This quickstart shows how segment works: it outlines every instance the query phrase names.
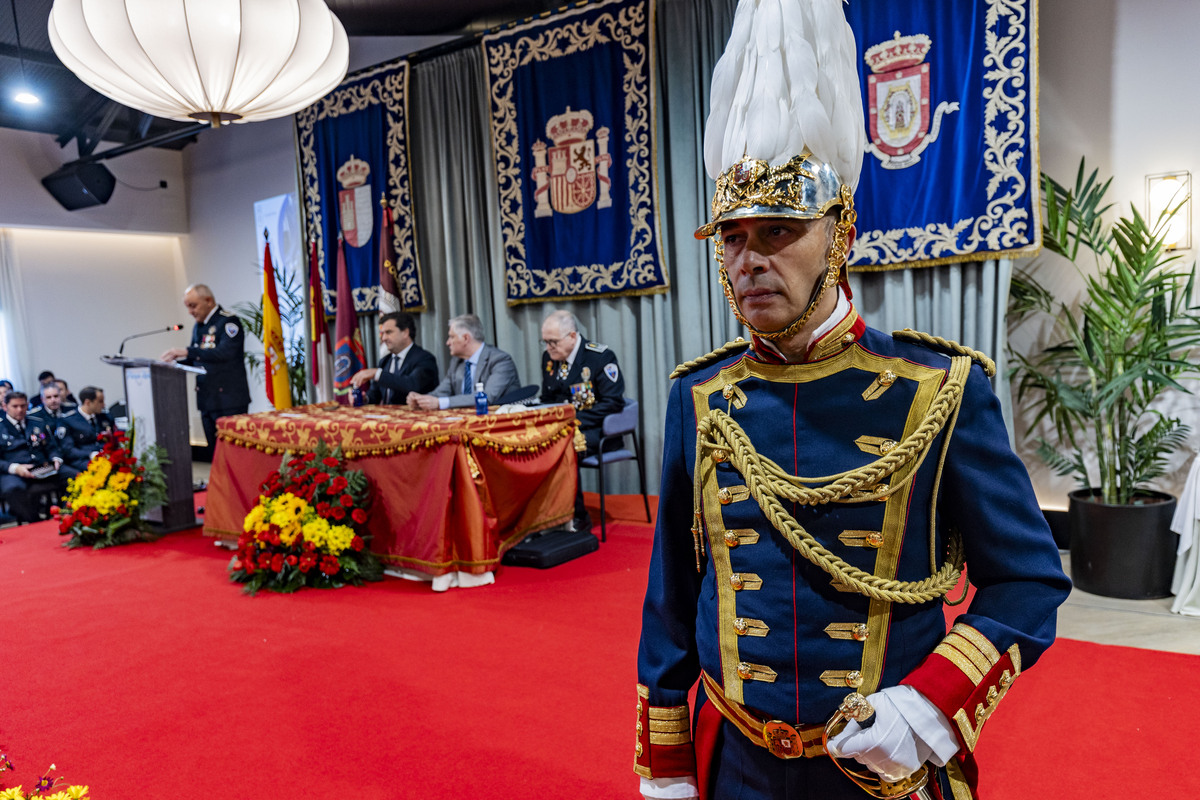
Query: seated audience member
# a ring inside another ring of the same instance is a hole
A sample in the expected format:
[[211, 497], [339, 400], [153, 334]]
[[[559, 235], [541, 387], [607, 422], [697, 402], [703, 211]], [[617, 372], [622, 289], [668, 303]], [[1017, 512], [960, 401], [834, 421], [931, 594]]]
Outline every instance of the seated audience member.
[[38, 421], [53, 431], [60, 425], [60, 421], [66, 412], [63, 407], [63, 395], [59, 387], [54, 382], [41, 387], [41, 404], [37, 409], [29, 411], [27, 416], [30, 421]]
[[37, 390], [29, 400], [29, 411], [32, 412], [41, 407], [42, 403], [41, 390], [49, 385], [54, 384], [55, 380], [55, 376], [53, 372], [48, 370], [44, 370], [38, 374], [38, 381], [39, 385]]
[[114, 422], [105, 411], [105, 400], [104, 391], [96, 387], [88, 386], [82, 389], [80, 394], [81, 402], [78, 410], [67, 412], [62, 418], [62, 427], [66, 429], [59, 439], [59, 449], [64, 461], [76, 470], [83, 471], [89, 462], [100, 449], [98, 438], [100, 434], [111, 431], [115, 428]]
[[0, 405], [2, 405], [6, 394], [14, 389], [12, 383], [7, 380], [0, 380]]
[[62, 407], [64, 410], [78, 408], [78, 400], [70, 393], [67, 382], [61, 379], [56, 379], [54, 382], [59, 388], [62, 394]]
[[473, 313], [453, 317], [449, 322], [447, 344], [452, 358], [444, 378], [431, 394], [410, 393], [407, 398], [409, 407], [430, 410], [473, 406], [475, 402], [475, 385], [481, 382], [490, 402], [519, 389], [519, 381], [515, 364], [511, 356], [505, 352], [483, 342], [482, 322]]
[[415, 344], [416, 327], [414, 317], [406, 312], [396, 312], [382, 315], [378, 326], [380, 341], [388, 353], [381, 359], [379, 368], [367, 368], [359, 371], [352, 378], [353, 388], [358, 389], [367, 383], [371, 384], [366, 397], [368, 402], [374, 404], [405, 404], [410, 393], [427, 393], [434, 389], [438, 383], [436, 358], [431, 353]]
[[[77, 475], [78, 471], [64, 463], [58, 449], [56, 437], [42, 422], [27, 418], [28, 402], [25, 393], [13, 391], [6, 396], [3, 417], [0, 421], [0, 495], [19, 522], [31, 522], [38, 518], [31, 489], [40, 485], [51, 486], [59, 495], [65, 490], [68, 479]], [[33, 470], [48, 464], [57, 468], [56, 472], [40, 479], [33, 476]]]
[[[588, 341], [578, 333], [578, 319], [568, 311], [554, 311], [546, 317], [541, 328], [542, 343], [545, 349], [542, 359], [542, 386], [540, 400], [544, 403], [573, 403], [581, 431], [587, 442], [587, 454], [597, 453], [604, 416], [623, 410], [625, 385], [615, 354], [605, 345]], [[577, 482], [574, 530], [591, 530], [591, 518], [584, 504], [581, 483]], [[620, 441], [613, 441], [610, 447], [620, 447]]]

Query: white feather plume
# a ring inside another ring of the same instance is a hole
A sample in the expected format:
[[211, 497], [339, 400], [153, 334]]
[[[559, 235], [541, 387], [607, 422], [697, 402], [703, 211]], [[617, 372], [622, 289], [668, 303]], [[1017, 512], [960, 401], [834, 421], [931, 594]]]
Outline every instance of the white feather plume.
[[704, 156], [707, 173], [714, 179], [745, 154], [779, 166], [807, 149], [818, 159], [832, 166], [844, 183], [856, 187], [865, 148], [865, 126], [858, 72], [858, 56], [853, 34], [842, 10], [842, 0], [739, 0], [729, 41], [714, 70], [711, 87], [711, 110], [705, 127]]

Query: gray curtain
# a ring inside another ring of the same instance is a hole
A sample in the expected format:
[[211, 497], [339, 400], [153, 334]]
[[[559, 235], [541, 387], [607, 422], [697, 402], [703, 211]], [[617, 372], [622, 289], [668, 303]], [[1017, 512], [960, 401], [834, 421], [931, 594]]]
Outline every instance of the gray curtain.
[[[420, 316], [419, 342], [436, 354], [444, 370], [448, 357], [443, 343], [448, 318], [471, 311], [481, 317], [488, 340], [513, 355], [523, 384], [540, 384], [540, 324], [546, 314], [563, 307], [579, 317], [585, 337], [613, 348], [625, 373], [627, 394], [641, 403], [640, 427], [648, 489], [657, 492], [669, 374], [677, 363], [700, 355], [742, 334], [720, 289], [711, 244], [694, 240], [693, 230], [708, 219], [712, 186], [702, 166], [702, 139], [712, 70], [728, 37], [737, 0], [658, 0], [656, 7], [656, 122], [660, 235], [671, 290], [664, 294], [572, 302], [507, 305], [489, 122], [486, 75], [479, 46], [413, 64], [410, 104], [410, 145], [419, 260], [429, 310]], [[987, 330], [991, 324], [975, 310], [977, 304], [999, 309], [981, 280], [930, 280], [932, 269], [867, 276], [859, 299], [871, 298], [874, 284], [888, 293], [888, 302], [871, 300], [880, 310], [891, 307], [893, 291], [904, 293], [911, 308], [896, 311], [907, 325], [964, 341], [995, 356], [999, 352], [982, 339], [937, 326], [944, 319], [968, 320]], [[637, 492], [636, 470], [631, 466], [609, 468], [611, 492]], [[961, 297], [961, 285], [979, 288], [977, 296]], [[939, 273], [970, 272], [972, 265], [941, 269]], [[585, 489], [595, 490], [594, 475], [584, 473]], [[933, 293], [922, 301], [907, 296], [914, 291]], [[892, 316], [873, 323], [886, 329]], [[957, 315], [948, 311], [962, 298]]]

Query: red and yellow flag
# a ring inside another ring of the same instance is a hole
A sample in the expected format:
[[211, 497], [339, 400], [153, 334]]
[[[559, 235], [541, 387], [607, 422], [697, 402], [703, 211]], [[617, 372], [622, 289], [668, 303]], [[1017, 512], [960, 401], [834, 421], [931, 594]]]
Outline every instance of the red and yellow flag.
[[287, 359], [285, 350], [274, 271], [268, 241], [264, 251], [264, 290], [262, 308], [262, 336], [265, 352], [264, 362], [266, 377], [266, 392], [268, 398], [276, 409], [292, 408], [292, 398]]

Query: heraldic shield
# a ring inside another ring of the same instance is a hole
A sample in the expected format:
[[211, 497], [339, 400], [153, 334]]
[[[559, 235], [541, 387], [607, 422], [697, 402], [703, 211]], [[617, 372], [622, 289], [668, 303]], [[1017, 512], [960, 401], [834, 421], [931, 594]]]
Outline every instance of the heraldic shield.
[[897, 31], [893, 39], [876, 44], [865, 51], [864, 59], [873, 73], [867, 77], [868, 105], [868, 132], [871, 142], [867, 150], [878, 157], [885, 168], [897, 169], [913, 165], [919, 160], [919, 154], [937, 138], [943, 113], [959, 109], [957, 103], [942, 103], [932, 113], [930, 94], [930, 64], [923, 63], [932, 43], [930, 37], [924, 34], [901, 36]]
[[572, 214], [588, 209], [599, 198], [598, 208], [611, 207], [611, 181], [608, 174], [611, 157], [608, 152], [609, 129], [605, 127], [598, 128], [595, 141], [587, 137], [594, 123], [592, 114], [586, 110], [572, 111], [568, 105], [564, 113], [551, 117], [546, 126], [546, 133], [555, 145], [547, 148], [544, 142], [536, 141], [532, 147], [535, 165], [532, 173], [535, 180], [535, 217], [551, 216], [553, 212]]
[[338, 192], [338, 200], [341, 228], [346, 244], [352, 247], [362, 247], [370, 241], [373, 228], [373, 204], [371, 198], [371, 187], [368, 181], [370, 166], [365, 162], [352, 156], [338, 169], [336, 176], [343, 189]]

